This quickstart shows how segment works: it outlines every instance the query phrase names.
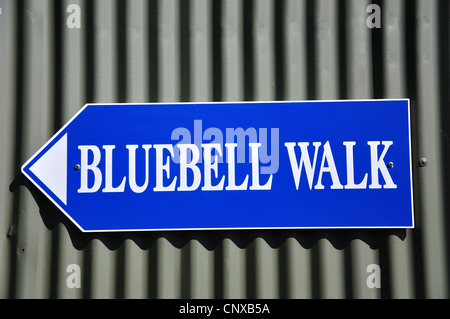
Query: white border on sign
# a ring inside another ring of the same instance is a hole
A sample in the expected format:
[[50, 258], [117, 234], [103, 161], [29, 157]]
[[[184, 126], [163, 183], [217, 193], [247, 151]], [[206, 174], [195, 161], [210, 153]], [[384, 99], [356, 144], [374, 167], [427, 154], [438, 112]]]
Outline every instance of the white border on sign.
[[[280, 230], [297, 229], [408, 229], [415, 228], [413, 180], [412, 166], [413, 168], [412, 155], [411, 120], [410, 107], [410, 98], [398, 98], [396, 99], [359, 99], [337, 100], [303, 100], [281, 101], [232, 101], [210, 102], [176, 102], [132, 103], [87, 103], [57, 132], [36, 152], [32, 156], [29, 160], [24, 163], [21, 168], [22, 173], [66, 215], [83, 233], [105, 232], [131, 232], [154, 231], [186, 231], [209, 230], [266, 230], [276, 229]], [[277, 103], [281, 104], [298, 103], [344, 102], [366, 102], [369, 101], [407, 101], [408, 112], [409, 147], [411, 194], [411, 204], [412, 226], [354, 226], [342, 227], [338, 226], [296, 227], [234, 227], [212, 228], [172, 228], [150, 229], [122, 229], [100, 230], [85, 230], [56, 202], [48, 192], [42, 189], [38, 183], [31, 178], [25, 171], [25, 167], [64, 131], [67, 126], [79, 116], [88, 106], [103, 105], [140, 105], [144, 106], [157, 105], [180, 105], [219, 104], [260, 104]]]

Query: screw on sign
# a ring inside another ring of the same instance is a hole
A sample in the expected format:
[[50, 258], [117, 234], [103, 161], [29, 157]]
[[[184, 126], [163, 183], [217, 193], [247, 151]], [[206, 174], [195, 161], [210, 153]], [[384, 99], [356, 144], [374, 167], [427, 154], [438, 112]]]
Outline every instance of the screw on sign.
[[428, 159], [426, 158], [421, 158], [419, 161], [419, 165], [422, 167], [424, 167], [428, 165]]

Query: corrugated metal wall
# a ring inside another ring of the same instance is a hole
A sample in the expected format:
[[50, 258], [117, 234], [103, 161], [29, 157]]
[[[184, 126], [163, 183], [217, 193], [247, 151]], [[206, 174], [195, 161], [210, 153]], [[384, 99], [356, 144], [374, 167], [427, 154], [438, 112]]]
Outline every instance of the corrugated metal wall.
[[[448, 270], [449, 259], [450, 105], [450, 36], [449, 31], [450, 9], [449, 0], [374, 0], [381, 9], [381, 28], [369, 29], [366, 24], [369, 0], [19, 0], [0, 0], [0, 298], [388, 298], [448, 298], [450, 285]], [[407, 230], [341, 230], [157, 232], [130, 234], [82, 234], [35, 188], [20, 173], [20, 166], [36, 151], [86, 102], [140, 102], [400, 98], [411, 98], [413, 129], [414, 179], [416, 229]], [[370, 263], [381, 266], [381, 288], [368, 288], [366, 282]], [[80, 265], [81, 288], [68, 288], [67, 265]], [[81, 28], [69, 28], [66, 23], [71, 13], [66, 11], [70, 4], [78, 4], [81, 11]], [[429, 164], [422, 168], [417, 162], [425, 157]]]

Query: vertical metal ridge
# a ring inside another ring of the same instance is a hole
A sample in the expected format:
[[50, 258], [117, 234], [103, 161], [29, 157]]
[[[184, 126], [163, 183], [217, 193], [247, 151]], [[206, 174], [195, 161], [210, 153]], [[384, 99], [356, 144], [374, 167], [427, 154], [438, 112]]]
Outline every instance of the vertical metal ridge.
[[14, 188], [17, 192], [18, 177], [19, 165], [17, 155], [21, 151], [15, 151], [18, 147], [16, 140], [20, 135], [20, 131], [18, 126], [16, 102], [19, 98], [16, 93], [18, 84], [17, 75], [18, 64], [17, 59], [19, 47], [18, 41], [20, 33], [20, 28], [15, 27], [18, 25], [17, 2], [12, 0], [3, 2], [2, 12], [10, 12], [9, 16], [4, 15], [0, 21], [0, 37], [6, 45], [0, 46], [0, 55], [2, 59], [0, 62], [0, 93], [2, 97], [0, 100], [0, 143], [8, 152], [2, 159], [0, 163], [0, 178], [1, 182], [0, 191], [0, 222], [2, 235], [0, 238], [0, 277], [3, 283], [0, 289], [0, 298], [7, 298], [11, 296], [13, 283], [15, 276], [14, 266], [15, 268], [13, 249], [14, 249], [15, 235], [17, 227], [14, 215], [17, 194], [11, 189]]
[[285, 82], [286, 88], [285, 92], [287, 100], [303, 100], [307, 99], [307, 75], [305, 71], [307, 67], [307, 49], [306, 38], [307, 34], [306, 25], [306, 0], [286, 0], [284, 29], [286, 40], [285, 48], [286, 48], [284, 59], [286, 60], [285, 65], [285, 70], [286, 78]]
[[[43, 47], [42, 42], [44, 26], [43, 21], [44, 17], [43, 6], [39, 2], [26, 1], [19, 3], [18, 11], [23, 10], [22, 15], [18, 20], [22, 19], [21, 37], [19, 37], [23, 43], [19, 50], [26, 52], [33, 52], [33, 55], [18, 53], [21, 58], [19, 63], [22, 82], [20, 105], [17, 112], [21, 122], [20, 129], [24, 129], [23, 140], [20, 149], [20, 159], [25, 159], [32, 155], [46, 140], [51, 133], [52, 113], [48, 106], [39, 107], [39, 103], [43, 97], [42, 93], [43, 89], [42, 78]], [[15, 262], [16, 272], [14, 296], [24, 298], [45, 296], [46, 287], [40, 285], [39, 280], [46, 277], [46, 259], [44, 254], [38, 254], [48, 245], [49, 235], [42, 223], [37, 223], [39, 215], [34, 213], [38, 206], [32, 195], [28, 192], [22, 192], [16, 203], [17, 233], [17, 240], [15, 248]]]
[[[251, 64], [252, 62], [252, 100], [261, 100], [265, 101], [274, 100], [276, 96], [276, 87], [275, 89], [276, 73], [275, 68], [276, 66], [275, 51], [273, 47], [275, 43], [275, 29], [274, 24], [275, 20], [273, 14], [275, 6], [273, 0], [258, 0], [253, 2], [251, 25], [252, 35]], [[278, 249], [271, 248], [264, 238], [256, 237], [247, 250], [247, 276], [254, 272], [248, 282], [248, 297], [253, 298], [279, 298], [279, 292]]]
[[272, 17], [272, 14], [274, 10], [274, 4], [272, 0], [259, 0], [254, 3], [253, 14], [253, 18], [251, 27], [253, 32], [252, 37], [253, 53], [252, 57], [253, 71], [253, 100], [260, 100], [267, 101], [275, 99], [275, 69], [274, 62], [275, 62], [273, 46], [275, 42], [274, 39], [274, 21]]
[[189, 27], [190, 33], [189, 37], [190, 43], [189, 50], [190, 48], [190, 58], [189, 65], [191, 66], [190, 73], [190, 80], [191, 86], [190, 101], [206, 102], [213, 100], [213, 61], [211, 57], [212, 49], [212, 19], [211, 15], [212, 9], [212, 2], [207, 0], [190, 0], [190, 10]]
[[212, 2], [211, 7], [210, 17], [211, 21], [211, 48], [210, 52], [212, 61], [211, 60], [212, 66], [212, 101], [222, 101], [223, 97], [223, 40], [224, 35], [223, 30], [223, 17], [222, 12], [224, 8], [224, 0], [217, 0]]
[[179, 13], [179, 2], [175, 0], [171, 0], [163, 1], [159, 0], [158, 5], [158, 59], [159, 63], [158, 70], [159, 79], [158, 86], [159, 90], [158, 95], [158, 101], [163, 102], [175, 102], [180, 100], [180, 86], [177, 77], [180, 73], [179, 52], [179, 27], [180, 23], [178, 15]]
[[149, 1], [141, 0], [127, 1], [126, 13], [123, 13], [121, 8], [118, 9], [118, 13], [126, 16], [125, 20], [119, 28], [125, 34], [121, 36], [126, 38], [126, 46], [120, 41], [119, 45], [124, 46], [125, 57], [118, 58], [118, 64], [122, 65], [122, 72], [126, 74], [126, 77], [122, 84], [126, 89], [126, 94], [124, 98], [128, 102], [145, 102], [152, 98], [150, 92], [156, 81], [153, 80], [155, 71], [152, 70], [152, 58], [150, 54], [155, 48], [148, 45], [149, 39], [155, 36], [153, 29], [152, 23], [148, 17], [149, 11], [153, 9], [150, 5]]
[[246, 298], [247, 289], [246, 280], [246, 259], [245, 250], [241, 249], [237, 246], [229, 239], [225, 239], [223, 242], [223, 281], [222, 283], [224, 298], [235, 298], [237, 299]]
[[[372, 65], [370, 29], [366, 27], [366, 9], [369, 3], [368, 1], [350, 0], [346, 2], [346, 17], [348, 17], [348, 22], [346, 26], [346, 34], [345, 38], [347, 49], [346, 63], [347, 91], [347, 98], [357, 99], [360, 98], [373, 98]], [[379, 297], [379, 290], [368, 289], [366, 285], [366, 269], [369, 264], [379, 264], [378, 256], [375, 251], [372, 251], [368, 245], [362, 241], [358, 240], [353, 240], [345, 249], [350, 251], [351, 260], [344, 260], [351, 263], [349, 274], [352, 278], [350, 282], [352, 287], [346, 292], [350, 293], [350, 298], [375, 298]]]
[[[62, 51], [61, 34], [59, 26], [61, 23], [61, 7], [57, 4], [46, 0], [44, 10], [44, 34], [43, 75], [42, 82], [44, 86], [42, 103], [49, 106], [53, 113], [53, 129], [55, 133], [61, 125], [61, 116], [62, 106], [54, 102], [60, 101], [62, 94], [61, 84], [62, 80], [60, 70], [64, 68], [61, 61]], [[42, 281], [41, 285], [45, 287], [45, 282], [48, 285], [46, 297], [52, 298], [56, 298], [60, 266], [57, 259], [58, 255], [58, 245], [59, 227], [52, 232], [46, 248], [42, 253], [46, 258], [46, 266], [48, 270], [49, 276], [40, 277]]]
[[[317, 70], [315, 77], [315, 88], [309, 92], [315, 95], [315, 98], [324, 100], [339, 99], [339, 57], [338, 32], [339, 28], [338, 19], [338, 2], [333, 2], [321, 1], [316, 3], [313, 23], [315, 26], [315, 32], [311, 41], [314, 46], [315, 63]], [[345, 298], [344, 255], [342, 251], [335, 250], [328, 240], [320, 240], [312, 250], [311, 248], [312, 255], [314, 283], [312, 293], [315, 298]]]
[[418, 0], [416, 21], [417, 25], [417, 73], [418, 85], [417, 102], [419, 106], [418, 110], [419, 150], [422, 157], [426, 157], [430, 162], [426, 169], [419, 171], [420, 183], [428, 186], [421, 189], [423, 196], [420, 205], [421, 212], [420, 216], [421, 228], [424, 233], [423, 239], [425, 274], [425, 296], [431, 298], [446, 298], [448, 294], [448, 288], [441, 282], [447, 282], [447, 277], [444, 253], [444, 226], [442, 222], [444, 212], [443, 207], [443, 195], [441, 191], [443, 183], [441, 174], [443, 167], [440, 144], [441, 135], [438, 116], [440, 99], [438, 92], [438, 54], [438, 39], [437, 20], [438, 10], [437, 2], [429, 3]]
[[222, 0], [222, 30], [223, 39], [221, 39], [222, 43], [222, 72], [223, 76], [222, 81], [222, 99], [225, 101], [237, 101], [244, 100], [246, 76], [247, 73], [246, 68], [245, 48], [243, 46], [244, 42], [244, 9], [239, 0]]
[[[383, 2], [382, 11], [384, 19], [383, 20], [382, 36], [383, 46], [383, 98], [399, 98], [408, 97], [407, 92], [407, 58], [406, 54], [407, 50], [406, 45], [406, 31], [405, 22], [407, 17], [404, 10], [405, 1], [392, 0]], [[412, 240], [412, 231], [406, 230], [406, 237], [403, 242], [399, 238], [392, 236], [387, 239], [386, 254], [381, 253], [380, 260], [383, 275], [382, 286], [383, 298], [414, 298], [414, 278], [412, 268], [407, 265], [414, 265], [413, 253], [414, 243]]]
[[192, 93], [191, 89], [192, 83], [191, 67], [192, 51], [192, 47], [191, 38], [193, 31], [191, 24], [192, 22], [192, 0], [178, 2], [178, 9], [177, 16], [172, 17], [175, 20], [179, 19], [179, 23], [178, 25], [179, 29], [176, 41], [180, 42], [179, 43], [178, 51], [175, 51], [174, 54], [178, 53], [179, 67], [179, 74], [178, 79], [180, 92], [179, 95], [179, 101], [184, 102], [191, 101], [191, 97]]
[[184, 257], [182, 250], [173, 246], [164, 238], [160, 238], [155, 244], [155, 251], [152, 253], [155, 259], [155, 268], [148, 270], [154, 272], [153, 281], [150, 283], [155, 286], [155, 292], [154, 297], [159, 298], [181, 298], [185, 293], [186, 279], [190, 277], [185, 278], [182, 285], [182, 276], [189, 267], [188, 263], [181, 265]]
[[150, 0], [144, 2], [148, 3], [148, 8], [145, 14], [147, 15], [143, 18], [148, 20], [148, 34], [147, 39], [148, 43], [146, 47], [148, 55], [143, 58], [148, 60], [148, 70], [147, 68], [148, 75], [148, 84], [147, 89], [143, 89], [148, 91], [148, 100], [151, 102], [155, 102], [159, 100], [159, 90], [160, 86], [159, 81], [159, 75], [160, 69], [159, 65], [161, 61], [159, 57], [159, 34], [158, 30], [160, 23], [159, 7], [160, 7], [158, 0]]
[[[22, 85], [23, 73], [23, 39], [24, 35], [23, 6], [23, 1], [17, 1], [14, 6], [9, 6], [12, 12], [9, 17], [13, 17], [15, 23], [14, 28], [16, 31], [16, 37], [13, 43], [16, 58], [14, 62], [15, 79], [14, 86], [14, 101], [13, 105], [14, 113], [14, 127], [15, 143], [13, 151], [14, 157], [14, 169], [15, 179], [17, 179], [20, 169], [23, 137], [22, 128], [23, 104], [23, 89]], [[17, 232], [19, 220], [19, 216], [21, 188], [17, 186], [14, 190], [13, 199], [11, 204], [12, 210], [12, 218], [10, 228], [9, 268], [10, 272], [7, 278], [8, 286], [8, 294], [9, 298], [17, 298], [17, 288], [16, 284], [18, 275], [17, 270], [18, 265], [17, 256], [18, 243]]]
[[[450, 99], [450, 27], [450, 5], [448, 1], [444, 1], [440, 0], [438, 4], [438, 15], [439, 23], [438, 27], [439, 59], [438, 63], [439, 67], [440, 96], [441, 139], [442, 157], [441, 161], [443, 162], [443, 181], [442, 190], [443, 194], [448, 194], [449, 190], [450, 172], [449, 166], [444, 164], [450, 156], [450, 125], [447, 119], [448, 119], [450, 115], [449, 111]], [[450, 199], [446, 196], [444, 196], [444, 212], [448, 212], [450, 208]], [[449, 247], [450, 243], [450, 232], [445, 231], [445, 247]], [[447, 248], [445, 251], [445, 260], [447, 267], [450, 265], [450, 253]], [[450, 221], [448, 214], [444, 214], [443, 221], [445, 225], [448, 225]], [[447, 275], [447, 289], [450, 289], [450, 276]]]
[[128, 13], [130, 6], [129, 2], [121, 0], [116, 0], [114, 16], [114, 21], [111, 27], [116, 37], [116, 48], [111, 49], [117, 52], [115, 59], [115, 68], [117, 68], [117, 74], [116, 89], [117, 93], [116, 102], [122, 103], [127, 102], [128, 92], [127, 83], [133, 81], [129, 77], [127, 70], [129, 68], [130, 62], [128, 56], [129, 39], [128, 26]]
[[337, 35], [338, 40], [339, 52], [338, 56], [339, 62], [339, 99], [348, 99], [347, 84], [347, 45], [346, 24], [348, 20], [347, 17], [347, 6], [346, 1], [340, 1], [338, 8], [338, 37]]
[[249, 101], [254, 100], [254, 63], [253, 59], [254, 53], [254, 31], [253, 27], [254, 23], [254, 14], [255, 0], [244, 0], [241, 2], [242, 6], [242, 13], [241, 18], [243, 19], [242, 26], [243, 35], [242, 36], [242, 42], [241, 44], [243, 52], [243, 58], [244, 80], [243, 84], [244, 88], [244, 100]]
[[[312, 298], [313, 284], [311, 273], [312, 273], [311, 253], [311, 249], [306, 249], [299, 244], [294, 238], [288, 238], [283, 245], [284, 247], [279, 254], [283, 257], [280, 260], [280, 271], [285, 264], [286, 269], [286, 298], [299, 299], [308, 298]], [[284, 298], [283, 292], [280, 292], [280, 298]], [[285, 248], [285, 253], [282, 252]], [[285, 262], [284, 265], [281, 261]]]
[[201, 243], [196, 240], [191, 240], [187, 246], [188, 250], [190, 267], [188, 277], [189, 275], [189, 289], [187, 298], [191, 298], [195, 299], [202, 298], [214, 298], [214, 252], [207, 250]]
[[84, 71], [86, 75], [85, 80], [85, 84], [84, 89], [86, 98], [86, 102], [95, 102], [96, 93], [94, 66], [96, 52], [94, 43], [95, 43], [94, 33], [95, 31], [95, 5], [95, 1], [91, 1], [85, 0], [83, 5], [84, 9], [83, 12], [82, 17], [85, 21], [84, 25], [85, 38], [84, 43], [80, 46], [84, 48], [83, 54], [86, 62]]
[[[383, 82], [384, 74], [384, 64], [385, 60], [383, 59], [385, 50], [384, 46], [383, 37], [383, 28], [373, 28], [370, 30], [371, 46], [372, 70], [373, 85], [372, 83], [373, 98], [379, 99], [384, 97], [384, 80]], [[382, 11], [380, 18], [382, 18], [380, 22], [382, 26], [386, 20], [387, 15], [388, 15], [386, 11]], [[372, 4], [382, 8], [382, 0], [372, 0]], [[386, 14], [382, 13], [386, 12]]]
[[306, 14], [306, 49], [306, 60], [307, 60], [305, 72], [308, 80], [307, 83], [307, 100], [316, 100], [316, 71], [317, 67], [316, 60], [316, 42], [315, 35], [316, 27], [315, 20], [316, 6], [316, 2], [312, 1], [308, 1], [305, 8]]

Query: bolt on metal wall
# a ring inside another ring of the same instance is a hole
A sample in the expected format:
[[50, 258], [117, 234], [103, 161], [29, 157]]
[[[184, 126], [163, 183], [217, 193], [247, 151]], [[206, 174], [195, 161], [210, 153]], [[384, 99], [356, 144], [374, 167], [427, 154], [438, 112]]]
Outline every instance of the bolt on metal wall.
[[[0, 0], [0, 145], [3, 149], [0, 164], [0, 298], [445, 298], [449, 296], [448, 262], [450, 257], [448, 223], [450, 170], [447, 163], [450, 153], [450, 48], [450, 3], [446, 0], [170, 0]], [[406, 230], [325, 230], [161, 232], [118, 235], [112, 234], [83, 237], [48, 200], [21, 175], [20, 166], [87, 102], [143, 102], [354, 99], [410, 98], [412, 109], [415, 213], [415, 228]]]

